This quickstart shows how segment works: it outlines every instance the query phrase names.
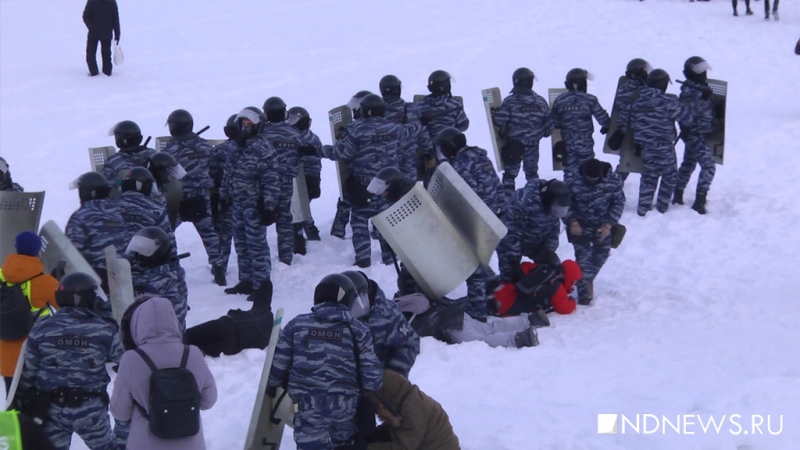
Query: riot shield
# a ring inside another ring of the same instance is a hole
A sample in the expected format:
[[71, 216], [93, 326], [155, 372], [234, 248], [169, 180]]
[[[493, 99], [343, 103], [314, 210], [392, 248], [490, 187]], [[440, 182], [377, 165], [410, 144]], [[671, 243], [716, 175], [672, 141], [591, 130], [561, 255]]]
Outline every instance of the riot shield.
[[178, 224], [180, 203], [182, 198], [182, 182], [179, 180], [171, 180], [168, 184], [165, 192], [163, 193], [166, 200], [166, 205], [168, 213], [168, 219], [173, 230], [175, 230]]
[[487, 266], [499, 242], [507, 233], [507, 228], [449, 163], [441, 162], [434, 173], [428, 186], [428, 192], [450, 222], [455, 227], [481, 263]]
[[726, 106], [727, 92], [727, 82], [708, 78], [707, 82], [714, 92], [711, 98], [714, 110], [714, 129], [710, 134], [706, 135], [706, 141], [714, 156], [716, 163], [722, 165], [724, 161], [725, 127]]
[[44, 200], [45, 192], [26, 192], [0, 191], [0, 265], [4, 262], [7, 256], [15, 252], [15, 236], [24, 231], [37, 232]]
[[103, 147], [99, 147], [89, 148], [90, 163], [93, 171], [101, 173], [103, 172], [104, 167], [106, 160], [112, 156], [116, 153], [115, 147], [111, 146], [105, 146]]
[[[551, 135], [551, 152], [553, 164], [553, 170], [560, 171], [558, 170], [563, 170], [563, 165], [557, 161], [555, 153], [555, 146], [558, 142], [562, 141], [561, 130], [557, 128], [554, 128]], [[552, 112], [554, 101], [562, 94], [568, 91], [566, 88], [550, 88], [548, 91], [550, 108]]]
[[[629, 126], [620, 149], [615, 151], [608, 146], [608, 142], [618, 127], [617, 119], [620, 112], [617, 100], [615, 97], [614, 105], [611, 116], [611, 121], [608, 132], [605, 137], [603, 153], [619, 155], [620, 157], [619, 172], [627, 172], [644, 173], [644, 167], [642, 159], [634, 155], [633, 128]], [[617, 91], [619, 91], [619, 87], [628, 80], [626, 76], [621, 76], [618, 82]], [[639, 95], [638, 89], [633, 95], [631, 99], [631, 104], [637, 99]]]
[[116, 249], [112, 244], [104, 249], [106, 259], [107, 271], [111, 305], [114, 318], [119, 324], [125, 311], [134, 301], [134, 294], [132, 282], [131, 268], [129, 261], [123, 258], [118, 258]]
[[498, 173], [504, 171], [504, 165], [502, 158], [501, 150], [505, 144], [505, 140], [502, 139], [499, 134], [499, 128], [494, 125], [492, 118], [492, 108], [499, 108], [502, 104], [502, 98], [500, 89], [496, 87], [482, 90], [483, 103], [485, 108], [493, 147], [495, 155], [496, 164]]
[[156, 137], [155, 142], [155, 146], [154, 146], [156, 151], [159, 152], [163, 151], [166, 147], [168, 143], [172, 140], [172, 136], [159, 136], [161, 137]]
[[311, 219], [310, 201], [307, 189], [304, 168], [301, 163], [297, 177], [294, 178], [293, 183], [293, 193], [291, 203], [292, 223], [301, 223]]
[[[429, 95], [423, 94], [415, 94], [413, 97], [413, 103], [417, 103], [421, 100], [428, 96]], [[463, 104], [463, 97], [461, 96], [454, 96], [452, 97], [458, 100]]]
[[[346, 105], [342, 105], [329, 111], [328, 115], [330, 124], [332, 139], [332, 143], [336, 142], [336, 135], [349, 123], [353, 121], [352, 110]], [[340, 199], [344, 200], [344, 192], [345, 181], [349, 175], [349, 172], [344, 162], [340, 161], [335, 161], [338, 182], [340, 194]]]
[[463, 282], [476, 270], [480, 263], [471, 246], [466, 242], [421, 183], [417, 183], [408, 193], [383, 212], [370, 218], [374, 225], [394, 251], [429, 298], [440, 298], [453, 290]]
[[89, 264], [57, 225], [54, 221], [50, 220], [43, 225], [40, 231], [39, 235], [42, 240], [42, 249], [40, 258], [44, 266], [44, 273], [50, 273], [57, 268], [63, 269], [65, 274], [76, 272], [83, 272], [88, 274], [96, 280], [99, 285], [102, 281]]

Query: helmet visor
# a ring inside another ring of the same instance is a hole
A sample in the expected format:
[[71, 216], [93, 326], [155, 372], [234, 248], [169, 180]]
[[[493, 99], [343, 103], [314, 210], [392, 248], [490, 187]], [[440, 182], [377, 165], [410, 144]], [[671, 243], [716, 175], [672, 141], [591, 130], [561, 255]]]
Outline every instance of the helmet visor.
[[179, 180], [183, 178], [187, 173], [181, 164], [178, 163], [173, 167], [169, 169], [169, 175], [174, 179]]
[[119, 124], [118, 122], [117, 124], [113, 125], [108, 132], [108, 136], [114, 136], [115, 132], [116, 129]]
[[160, 245], [158, 241], [142, 236], [134, 235], [131, 240], [125, 251], [126, 254], [133, 253], [137, 253], [144, 256], [150, 257], [156, 252]]
[[367, 188], [367, 191], [374, 195], [381, 195], [386, 191], [388, 187], [388, 183], [384, 180], [377, 177], [374, 177], [371, 181]]
[[695, 73], [697, 74], [701, 74], [707, 71], [712, 69], [710, 65], [709, 65], [707, 61], [702, 61], [692, 66], [691, 70]]
[[79, 178], [77, 178], [70, 182], [69, 187], [70, 190], [77, 190], [79, 187]]
[[302, 117], [300, 114], [296, 113], [287, 113], [287, 123], [290, 125], [294, 125], [298, 123], [300, 121]]
[[250, 109], [246, 108], [239, 112], [236, 118], [237, 122], [238, 121], [245, 118], [249, 120], [254, 124], [258, 124], [261, 120], [258, 114], [254, 111]]
[[551, 207], [551, 214], [556, 217], [558, 218], [562, 218], [566, 216], [569, 210], [569, 206], [562, 206], [557, 204], [553, 204]]
[[362, 100], [354, 96], [348, 101], [347, 106], [352, 110], [360, 109], [359, 108]]
[[595, 79], [595, 76], [590, 72], [588, 70], [584, 72], [586, 72], [586, 76], [587, 80], [592, 81], [596, 80]]
[[359, 292], [357, 297], [353, 303], [351, 307], [351, 313], [353, 317], [357, 319], [365, 316], [370, 312], [370, 307], [368, 291], [364, 290], [366, 291]]

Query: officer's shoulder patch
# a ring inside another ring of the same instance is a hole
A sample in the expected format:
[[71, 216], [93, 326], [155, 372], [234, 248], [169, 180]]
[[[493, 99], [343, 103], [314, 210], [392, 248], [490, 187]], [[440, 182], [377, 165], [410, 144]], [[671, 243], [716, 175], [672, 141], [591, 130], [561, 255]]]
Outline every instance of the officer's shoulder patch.
[[308, 336], [312, 339], [320, 339], [334, 341], [341, 341], [343, 338], [343, 334], [342, 330], [337, 329], [315, 328], [309, 328], [309, 332]]
[[89, 339], [85, 337], [69, 336], [56, 336], [52, 338], [53, 344], [57, 347], [89, 347]]

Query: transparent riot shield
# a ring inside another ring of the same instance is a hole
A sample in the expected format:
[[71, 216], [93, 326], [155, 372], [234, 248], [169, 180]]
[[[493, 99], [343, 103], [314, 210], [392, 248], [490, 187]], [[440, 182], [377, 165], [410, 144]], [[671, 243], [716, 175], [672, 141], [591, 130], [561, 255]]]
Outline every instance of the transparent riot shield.
[[311, 219], [310, 201], [307, 189], [304, 168], [301, 163], [297, 177], [294, 178], [293, 183], [293, 193], [291, 203], [292, 223], [301, 223]]
[[43, 225], [40, 231], [39, 235], [42, 240], [42, 249], [40, 258], [44, 266], [44, 273], [50, 273], [55, 269], [63, 270], [65, 274], [76, 272], [83, 272], [92, 276], [100, 285], [101, 279], [85, 259], [79, 252], [54, 221], [50, 220]]
[[106, 260], [108, 281], [110, 294], [110, 298], [113, 315], [115, 319], [119, 324], [125, 311], [134, 301], [134, 295], [130, 262], [126, 259], [117, 257], [117, 253], [116, 249], [112, 244], [104, 249]]
[[374, 225], [394, 251], [429, 298], [440, 298], [455, 289], [475, 271], [480, 263], [472, 248], [453, 225], [421, 183], [417, 183], [408, 193], [383, 212], [370, 218]]
[[[556, 159], [555, 148], [556, 144], [562, 141], [561, 130], [557, 128], [554, 128], [551, 137], [551, 152], [553, 164], [553, 170], [559, 171], [563, 169], [563, 165]], [[552, 112], [553, 105], [556, 99], [562, 94], [568, 91], [566, 88], [548, 88], [549, 105]]]
[[433, 199], [482, 264], [487, 266], [499, 242], [507, 233], [507, 228], [450, 164], [442, 161], [434, 173], [428, 186], [428, 191]]
[[713, 92], [711, 99], [714, 109], [714, 129], [710, 134], [706, 135], [706, 141], [714, 156], [716, 163], [722, 165], [724, 161], [725, 129], [725, 125], [727, 90], [727, 82], [722, 80], [708, 79], [707, 81]]
[[0, 191], [0, 263], [1, 265], [8, 255], [15, 252], [15, 236], [24, 231], [37, 232], [39, 225], [45, 192], [22, 192]]
[[499, 134], [499, 128], [494, 125], [492, 118], [492, 108], [499, 108], [502, 104], [502, 98], [500, 89], [496, 87], [482, 90], [482, 96], [489, 127], [490, 134], [494, 151], [497, 171], [501, 173], [504, 169], [504, 164], [502, 158], [501, 150], [505, 144], [505, 140], [502, 139]]
[[[353, 121], [353, 117], [352, 110], [346, 105], [342, 105], [329, 111], [328, 115], [330, 124], [332, 138], [332, 142], [336, 142], [336, 137], [347, 124]], [[344, 200], [344, 193], [345, 181], [349, 175], [349, 171], [343, 161], [335, 161], [340, 195], [340, 199]]]
[[104, 168], [105, 162], [112, 156], [116, 153], [115, 147], [111, 146], [105, 146], [99, 147], [89, 148], [90, 163], [93, 171], [97, 172], [102, 173]]

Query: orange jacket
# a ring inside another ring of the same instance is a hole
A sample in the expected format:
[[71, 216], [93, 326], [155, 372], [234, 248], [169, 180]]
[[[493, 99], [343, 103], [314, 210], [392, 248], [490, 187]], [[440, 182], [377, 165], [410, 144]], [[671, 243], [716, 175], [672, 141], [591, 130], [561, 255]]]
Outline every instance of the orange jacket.
[[[10, 283], [18, 284], [30, 279], [30, 302], [32, 307], [40, 308], [48, 304], [58, 309], [55, 299], [55, 293], [59, 281], [47, 274], [31, 279], [42, 272], [44, 268], [40, 258], [17, 254], [9, 254], [2, 267], [2, 274], [6, 281]], [[10, 341], [0, 339], [0, 374], [4, 377], [13, 377], [21, 347], [26, 338]]]

